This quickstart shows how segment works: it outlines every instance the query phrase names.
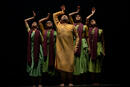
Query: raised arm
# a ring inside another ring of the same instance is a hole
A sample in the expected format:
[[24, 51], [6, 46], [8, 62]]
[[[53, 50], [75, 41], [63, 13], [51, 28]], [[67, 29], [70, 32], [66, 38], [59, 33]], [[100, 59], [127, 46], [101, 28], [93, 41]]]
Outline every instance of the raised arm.
[[79, 39], [78, 33], [76, 29], [75, 28], [74, 26], [74, 34], [76, 38], [76, 43], [74, 49], [75, 54], [77, 50], [78, 49]]
[[85, 18], [88, 19], [92, 16], [93, 16], [96, 10], [95, 8], [92, 8], [92, 12], [91, 10], [92, 13], [88, 16]]
[[74, 22], [72, 16], [78, 13], [79, 13], [80, 9], [80, 6], [77, 6], [77, 11], [70, 13], [69, 14], [70, 23], [74, 24]]
[[58, 16], [62, 15], [63, 13], [64, 15], [65, 7], [66, 6], [61, 6], [62, 11], [61, 11], [54, 13], [53, 14], [53, 20], [56, 26], [57, 28], [57, 26], [60, 22], [58, 18]]
[[39, 20], [40, 29], [42, 30], [42, 35], [45, 33], [43, 24], [41, 23], [49, 19], [50, 15], [50, 13], [48, 13], [48, 16]]
[[86, 17], [86, 25], [88, 25], [89, 24], [89, 20], [91, 16], [93, 16], [96, 10], [93, 6], [91, 13], [92, 12], [89, 16]]
[[33, 12], [33, 17], [28, 18], [24, 20], [25, 24], [26, 27], [28, 32], [30, 31], [30, 28], [28, 22], [29, 21], [35, 18], [36, 15], [34, 11]]
[[39, 23], [41, 23], [49, 19], [50, 15], [50, 13], [48, 13], [48, 16], [39, 20]]

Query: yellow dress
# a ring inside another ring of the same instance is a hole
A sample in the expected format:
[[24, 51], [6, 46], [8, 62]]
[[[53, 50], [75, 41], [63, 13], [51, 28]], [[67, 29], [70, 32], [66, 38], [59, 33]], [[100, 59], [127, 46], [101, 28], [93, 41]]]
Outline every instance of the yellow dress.
[[[57, 29], [56, 45], [56, 52], [55, 65], [56, 69], [67, 72], [73, 72], [74, 70], [74, 49], [76, 49], [78, 45], [79, 39], [78, 34], [74, 26], [75, 25], [69, 24], [61, 24], [59, 20], [58, 21], [58, 16], [64, 13], [61, 11], [53, 14], [53, 19]], [[75, 34], [76, 38], [76, 44], [74, 48], [73, 39]]]

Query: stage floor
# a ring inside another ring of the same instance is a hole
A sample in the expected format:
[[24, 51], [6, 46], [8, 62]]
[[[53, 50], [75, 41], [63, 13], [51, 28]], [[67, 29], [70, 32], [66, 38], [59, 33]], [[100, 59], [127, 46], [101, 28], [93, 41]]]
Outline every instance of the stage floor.
[[[120, 87], [120, 84], [102, 84], [98, 85], [75, 85], [72, 87], [114, 87], [112, 86], [116, 87]], [[31, 86], [7, 86], [10, 87], [33, 87]], [[43, 84], [43, 87], [61, 87], [59, 86], [44, 86]], [[70, 87], [68, 86], [63, 86], [66, 87]]]

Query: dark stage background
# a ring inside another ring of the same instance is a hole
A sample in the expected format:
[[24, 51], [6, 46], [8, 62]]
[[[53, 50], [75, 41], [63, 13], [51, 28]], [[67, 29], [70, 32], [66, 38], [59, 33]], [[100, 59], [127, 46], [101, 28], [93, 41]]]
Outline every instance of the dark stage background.
[[[60, 5], [65, 4], [66, 6], [66, 13], [68, 13], [76, 10], [76, 6], [79, 5], [81, 6], [81, 11], [80, 11], [84, 24], [85, 20], [86, 16], [87, 16], [91, 13], [91, 9], [93, 6], [96, 7], [96, 12], [94, 16], [94, 19], [95, 17], [100, 28], [104, 29], [104, 33], [106, 48], [106, 56], [104, 60], [103, 73], [103, 78], [102, 76], [103, 82], [101, 83], [106, 84], [120, 84], [122, 75], [123, 67], [120, 66], [122, 66], [123, 48], [122, 44], [123, 46], [124, 39], [122, 39], [125, 31], [122, 30], [126, 27], [121, 25], [127, 24], [127, 21], [124, 19], [127, 19], [128, 11], [127, 4], [125, 4], [121, 1], [115, 2], [117, 1], [109, 0], [59, 0], [14, 0], [16, 1], [11, 0], [7, 2], [7, 7], [8, 7], [6, 11], [8, 16], [7, 15], [8, 21], [8, 25], [4, 26], [8, 29], [6, 29], [6, 34], [7, 36], [5, 40], [8, 42], [6, 44], [7, 48], [4, 52], [8, 53], [3, 56], [7, 59], [7, 69], [6, 67], [7, 73], [7, 77], [6, 82], [10, 85], [28, 85], [32, 84], [26, 72], [26, 62], [27, 34], [26, 29], [24, 23], [24, 19], [32, 16], [32, 10], [34, 10], [37, 14], [37, 19], [39, 19], [43, 17], [46, 17], [48, 12], [52, 14], [60, 10]], [[46, 80], [46, 84], [56, 84], [58, 80], [56, 79], [58, 78], [54, 77], [50, 80]]]

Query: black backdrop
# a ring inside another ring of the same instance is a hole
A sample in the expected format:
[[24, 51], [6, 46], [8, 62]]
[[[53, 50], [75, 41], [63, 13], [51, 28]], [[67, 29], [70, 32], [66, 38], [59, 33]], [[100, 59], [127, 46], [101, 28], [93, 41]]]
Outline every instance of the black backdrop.
[[7, 61], [7, 69], [6, 67], [7, 73], [7, 79], [6, 79], [9, 85], [29, 85], [30, 83], [28, 76], [26, 72], [26, 58], [27, 38], [27, 34], [26, 29], [24, 23], [24, 19], [29, 17], [32, 16], [32, 10], [34, 10], [37, 14], [37, 19], [39, 19], [46, 16], [48, 12], [53, 13], [60, 10], [60, 8], [59, 8], [61, 4], [65, 4], [67, 9], [66, 13], [68, 13], [76, 10], [76, 6], [79, 5], [81, 6], [81, 10], [80, 12], [84, 22], [86, 16], [89, 15], [93, 6], [96, 7], [96, 12], [94, 16], [95, 17], [100, 28], [104, 29], [104, 33], [106, 48], [106, 56], [104, 60], [103, 75], [104, 83], [108, 83], [119, 84], [121, 79], [122, 74], [121, 73], [123, 70], [122, 66], [123, 50], [123, 46], [124, 39], [122, 39], [123, 34], [124, 36], [124, 30], [123, 32], [124, 26], [121, 26], [128, 23], [124, 20], [127, 19], [128, 12], [127, 4], [121, 1], [105, 0], [54, 0], [21, 0], [23, 1], [15, 0], [16, 1], [11, 0], [7, 2], [7, 7], [8, 7], [6, 11], [7, 13], [8, 23], [5, 27], [7, 28], [6, 33], [7, 37], [4, 39], [7, 41], [6, 45], [7, 49], [5, 50], [6, 54], [4, 56], [9, 60], [5, 60]]

